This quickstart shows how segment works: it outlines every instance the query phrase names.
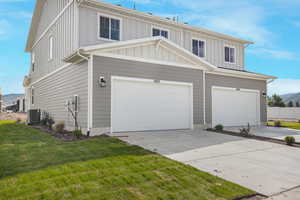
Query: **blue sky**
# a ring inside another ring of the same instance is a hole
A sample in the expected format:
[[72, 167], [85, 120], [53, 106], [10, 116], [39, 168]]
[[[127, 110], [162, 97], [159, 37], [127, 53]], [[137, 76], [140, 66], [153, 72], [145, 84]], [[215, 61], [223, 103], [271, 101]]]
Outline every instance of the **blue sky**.
[[[235, 36], [256, 42], [248, 47], [246, 51], [246, 66], [247, 70], [276, 76], [280, 78], [269, 85], [269, 94], [276, 93], [281, 94], [293, 92], [300, 92], [300, 11], [300, 0], [212, 0], [208, 1], [182, 0], [135, 0], [137, 10], [145, 12], [151, 12], [156, 15], [167, 17], [178, 16], [180, 21], [188, 22], [188, 23]], [[26, 41], [35, 0], [0, 0], [0, 47], [1, 51], [0, 58], [0, 87], [3, 88], [5, 94], [23, 92], [22, 83], [24, 75], [26, 75], [29, 69], [29, 55], [24, 52]], [[133, 0], [106, 0], [115, 4], [121, 4], [126, 7], [133, 8]]]

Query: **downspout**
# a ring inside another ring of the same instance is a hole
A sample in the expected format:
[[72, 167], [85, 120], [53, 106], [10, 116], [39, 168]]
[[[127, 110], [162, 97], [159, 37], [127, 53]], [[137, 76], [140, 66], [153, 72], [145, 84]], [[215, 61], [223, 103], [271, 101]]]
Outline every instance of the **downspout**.
[[203, 71], [203, 121], [205, 127], [206, 125], [206, 73], [207, 72]]
[[88, 108], [87, 131], [87, 135], [89, 138], [91, 131], [91, 120], [92, 120], [90, 116], [91, 108], [91, 85], [90, 85], [92, 81], [90, 76], [92, 74], [91, 69], [92, 65], [91, 60], [91, 56], [89, 57], [87, 57], [81, 54], [80, 50], [81, 49], [77, 50], [76, 54], [80, 57], [88, 62]]

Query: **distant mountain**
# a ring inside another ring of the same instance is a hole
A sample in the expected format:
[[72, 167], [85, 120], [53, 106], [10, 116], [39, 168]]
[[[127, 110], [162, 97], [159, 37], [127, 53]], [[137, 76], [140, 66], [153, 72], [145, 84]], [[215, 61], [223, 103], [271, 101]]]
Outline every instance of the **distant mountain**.
[[299, 102], [300, 104], [300, 92], [298, 93], [293, 93], [282, 95], [281, 96], [281, 97], [285, 103], [287, 103], [291, 101], [295, 103], [295, 102]]
[[16, 102], [17, 98], [22, 97], [25, 95], [23, 94], [9, 94], [7, 95], [3, 95], [3, 103], [4, 107], [6, 105], [10, 105]]

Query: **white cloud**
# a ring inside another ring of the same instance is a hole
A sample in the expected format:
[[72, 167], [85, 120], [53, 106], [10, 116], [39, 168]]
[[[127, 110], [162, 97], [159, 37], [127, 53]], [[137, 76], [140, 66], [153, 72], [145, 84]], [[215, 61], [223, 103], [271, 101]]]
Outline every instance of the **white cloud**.
[[298, 59], [297, 55], [295, 53], [287, 51], [282, 50], [278, 50], [262, 48], [255, 48], [247, 50], [248, 53], [254, 54], [259, 56], [263, 56], [264, 57], [277, 59], [290, 60], [294, 60]]
[[[230, 1], [218, 0], [203, 1], [185, 0], [186, 1], [178, 0], [170, 0], [180, 13], [180, 14], [175, 13], [173, 14], [161, 14], [164, 16], [175, 16], [179, 15], [181, 21], [186, 21], [197, 26], [204, 27], [219, 32], [235, 36], [244, 39], [252, 41], [256, 44], [247, 52], [263, 57], [286, 60], [293, 60], [298, 59], [295, 53], [276, 47], [276, 43], [277, 35], [269, 30], [266, 25], [267, 18], [272, 17], [272, 13], [269, 7], [262, 5], [269, 2], [269, 0], [263, 0], [260, 2], [253, 3], [253, 1], [247, 0], [234, 0]], [[278, 6], [284, 2], [280, 0], [275, 0]], [[297, 1], [289, 0], [289, 3], [295, 3]], [[169, 0], [165, 0], [166, 4]]]
[[279, 95], [291, 93], [299, 93], [300, 91], [300, 79], [278, 79], [268, 85], [268, 95], [279, 94]]
[[294, 26], [300, 27], [300, 21], [294, 21], [290, 23], [294, 25], [296, 25]]
[[0, 19], [0, 40], [2, 39], [6, 39], [8, 33], [11, 26], [7, 20]]

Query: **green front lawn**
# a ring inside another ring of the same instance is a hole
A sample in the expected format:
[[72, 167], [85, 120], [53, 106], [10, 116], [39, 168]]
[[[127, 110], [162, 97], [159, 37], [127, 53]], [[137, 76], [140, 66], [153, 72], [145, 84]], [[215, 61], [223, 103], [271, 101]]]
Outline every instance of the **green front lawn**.
[[[298, 122], [291, 122], [281, 121], [281, 126], [287, 128], [295, 129], [300, 130], [300, 123]], [[274, 123], [274, 121], [271, 121], [266, 124], [269, 126], [274, 126], [275, 121]]]
[[136, 146], [126, 144], [115, 138], [100, 138], [74, 142], [63, 142], [44, 133], [26, 126], [7, 121], [0, 121], [0, 200], [10, 199], [27, 200], [43, 199], [56, 200], [68, 199], [73, 200], [77, 199], [84, 200], [106, 199], [119, 200], [138, 199], [142, 200], [195, 199], [211, 200], [215, 199], [222, 200], [235, 198], [255, 193], [242, 187], [180, 163], [171, 160]]

